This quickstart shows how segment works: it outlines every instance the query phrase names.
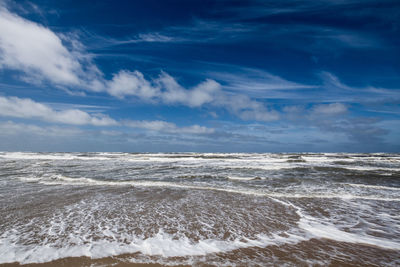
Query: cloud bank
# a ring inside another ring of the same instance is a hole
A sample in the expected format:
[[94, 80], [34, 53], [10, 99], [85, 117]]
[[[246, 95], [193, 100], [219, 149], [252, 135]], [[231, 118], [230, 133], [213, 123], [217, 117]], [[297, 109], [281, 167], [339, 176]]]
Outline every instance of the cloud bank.
[[48, 122], [61, 123], [65, 124], [78, 125], [108, 126], [116, 125], [117, 123], [115, 120], [103, 114], [92, 115], [78, 109], [70, 109], [59, 111], [57, 111], [44, 104], [36, 102], [28, 98], [8, 97], [0, 97], [0, 116], [14, 117], [19, 118], [30, 118], [37, 119]]
[[26, 119], [35, 119], [47, 122], [71, 125], [75, 125], [108, 126], [115, 126], [136, 128], [159, 132], [171, 133], [194, 134], [206, 134], [214, 132], [214, 129], [208, 128], [203, 126], [195, 125], [183, 127], [179, 127], [174, 123], [162, 121], [145, 121], [123, 120], [118, 121], [104, 114], [98, 113], [93, 114], [77, 109], [56, 110], [43, 103], [36, 102], [28, 98], [8, 97], [0, 97], [0, 117], [10, 117]]

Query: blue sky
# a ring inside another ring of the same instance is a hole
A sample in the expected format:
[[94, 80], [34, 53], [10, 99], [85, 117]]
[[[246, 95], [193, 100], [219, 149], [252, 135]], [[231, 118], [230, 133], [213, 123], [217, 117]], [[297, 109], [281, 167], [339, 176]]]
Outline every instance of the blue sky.
[[59, 0], [15, 1], [0, 0], [0, 150], [25, 151], [104, 151], [159, 152], [189, 151], [214, 152], [400, 152], [400, 1], [342, 0], [301, 1], [297, 0], [273, 1], [75, 1]]

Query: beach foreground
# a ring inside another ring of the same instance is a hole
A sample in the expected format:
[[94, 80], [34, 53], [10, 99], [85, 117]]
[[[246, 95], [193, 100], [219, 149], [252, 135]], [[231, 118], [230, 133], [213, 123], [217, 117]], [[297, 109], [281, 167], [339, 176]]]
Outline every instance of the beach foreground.
[[7, 266], [135, 266], [186, 265], [209, 266], [251, 266], [286, 265], [290, 266], [319, 265], [362, 266], [375, 265], [396, 266], [400, 264], [400, 154], [212, 154], [186, 153], [176, 154], [88, 153], [32, 153], [2, 152], [0, 157], [0, 264]]

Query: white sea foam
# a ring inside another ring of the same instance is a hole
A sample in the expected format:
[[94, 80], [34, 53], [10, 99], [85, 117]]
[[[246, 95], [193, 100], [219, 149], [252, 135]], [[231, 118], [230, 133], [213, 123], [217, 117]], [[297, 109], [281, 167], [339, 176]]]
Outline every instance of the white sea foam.
[[399, 197], [386, 197], [374, 195], [356, 195], [348, 193], [338, 193], [322, 192], [322, 193], [302, 191], [298, 192], [278, 192], [245, 188], [237, 187], [220, 187], [203, 185], [199, 185], [162, 181], [139, 181], [135, 180], [125, 181], [116, 181], [118, 180], [111, 181], [101, 180], [83, 177], [79, 178], [73, 178], [61, 175], [55, 175], [48, 177], [20, 177], [19, 179], [26, 182], [36, 182], [47, 185], [66, 185], [89, 186], [116, 186], [118, 187], [123, 186], [146, 187], [160, 187], [186, 189], [203, 190], [217, 191], [229, 193], [234, 193], [246, 195], [251, 195], [261, 197], [284, 198], [309, 198], [332, 199], [336, 199], [334, 198], [351, 200], [351, 199], [387, 201], [400, 201]]
[[344, 183], [344, 185], [348, 185], [348, 186], [364, 188], [380, 190], [385, 190], [400, 191], [400, 188], [398, 187], [390, 187], [386, 186], [372, 185], [360, 184]]
[[[350, 170], [365, 171], [384, 171], [399, 172], [400, 170], [400, 168], [388, 167], [370, 166], [344, 166], [346, 167], [342, 167], [342, 168]], [[391, 174], [390, 172], [389, 175]]]
[[[45, 238], [37, 244], [25, 244], [20, 238], [28, 238], [33, 232], [24, 232], [24, 227], [31, 225], [20, 225], [15, 229], [6, 232], [0, 235], [0, 263], [7, 263], [18, 262], [23, 264], [47, 262], [68, 257], [79, 257], [83, 256], [95, 259], [124, 254], [139, 253], [150, 256], [160, 256], [164, 258], [202, 256], [210, 254], [230, 251], [241, 248], [256, 247], [266, 247], [272, 245], [293, 244], [313, 238], [324, 238], [344, 242], [365, 244], [380, 247], [385, 249], [400, 250], [400, 244], [386, 239], [346, 232], [339, 229], [332, 224], [310, 216], [306, 214], [298, 207], [289, 202], [278, 200], [275, 200], [284, 205], [296, 209], [300, 218], [298, 225], [301, 231], [293, 229], [285, 232], [266, 235], [258, 234], [255, 238], [251, 239], [244, 236], [232, 240], [210, 239], [202, 239], [194, 241], [182, 235], [178, 236], [165, 233], [162, 229], [151, 237], [143, 238], [118, 231], [114, 224], [114, 229], [103, 228], [102, 237], [92, 240], [90, 233], [86, 233], [85, 227], [89, 227], [92, 222], [78, 221], [78, 232], [70, 232], [66, 240], [51, 239], [51, 236], [57, 236], [57, 231], [53, 231], [53, 227], [64, 234], [69, 223], [58, 219], [60, 214], [55, 215], [55, 219], [51, 221], [51, 227], [41, 226], [41, 233], [46, 233], [50, 235], [49, 239]], [[71, 218], [73, 222], [77, 222]]]
[[298, 224], [300, 228], [306, 230], [314, 236], [320, 238], [324, 238], [333, 240], [341, 242], [356, 243], [365, 244], [380, 247], [385, 249], [400, 250], [400, 243], [382, 238], [376, 237], [370, 235], [364, 234], [360, 234], [348, 232], [338, 229], [334, 224], [327, 222], [322, 222], [315, 218], [301, 214], [301, 218]]
[[8, 152], [6, 153], [0, 154], [0, 158], [8, 159], [21, 160], [110, 160], [111, 158], [99, 155], [88, 156], [84, 157], [74, 153], [44, 153], [22, 152]]
[[[192, 168], [203, 167], [221, 169], [248, 170], [276, 171], [295, 168], [326, 167], [339, 168], [356, 171], [381, 171], [382, 174], [392, 175], [392, 172], [399, 172], [398, 163], [400, 162], [397, 158], [393, 159], [380, 158], [342, 158], [330, 155], [300, 155], [307, 162], [294, 162], [288, 161], [291, 155], [257, 154], [198, 154], [194, 153], [172, 154], [140, 154], [118, 153], [44, 153], [22, 152], [4, 152], [0, 154], [0, 158], [19, 160], [49, 160], [60, 161], [64, 160], [95, 161], [115, 161], [141, 165], [151, 163], [156, 166], [163, 163], [172, 165], [177, 168]], [[361, 165], [337, 164], [338, 160], [350, 163], [356, 161], [360, 161], [367, 162], [367, 165]], [[374, 162], [385, 163], [385, 165], [374, 166]]]
[[9, 152], [1, 154], [0, 153], [0, 158], [10, 159], [23, 160], [69, 160], [74, 159], [77, 157], [72, 154], [64, 153], [60, 154], [44, 153], [40, 153], [20, 152]]
[[231, 180], [241, 180], [246, 181], [253, 180], [256, 178], [254, 177], [248, 177], [232, 176], [228, 176], [227, 178]]
[[270, 236], [259, 234], [256, 239], [251, 239], [244, 237], [238, 238], [232, 241], [212, 239], [206, 239], [195, 242], [185, 237], [176, 238], [169, 234], [165, 233], [161, 230], [155, 235], [146, 239], [131, 236], [127, 238], [133, 240], [129, 243], [116, 241], [110, 241], [103, 239], [95, 241], [91, 241], [85, 244], [82, 236], [70, 237], [72, 242], [64, 244], [61, 248], [57, 244], [45, 241], [43, 244], [22, 245], [17, 243], [19, 237], [17, 232], [8, 232], [3, 234], [0, 239], [0, 263], [7, 263], [18, 262], [23, 264], [48, 262], [62, 258], [86, 256], [93, 259], [139, 252], [145, 255], [153, 256], [172, 257], [198, 256], [229, 251], [241, 248], [254, 247], [265, 247], [269, 245], [277, 245], [287, 243], [293, 244], [306, 239], [306, 238], [285, 232], [285, 237], [278, 234], [274, 234]]
[[400, 250], [400, 243], [395, 241], [390, 240], [383, 238], [372, 236], [365, 233], [354, 233], [341, 230], [333, 223], [322, 218], [316, 218], [311, 216], [307, 214], [299, 207], [288, 202], [288, 205], [292, 206], [300, 217], [298, 224], [299, 228], [305, 230], [310, 234], [309, 238], [324, 238], [333, 240], [341, 242], [364, 244], [378, 247], [386, 249], [396, 250]]

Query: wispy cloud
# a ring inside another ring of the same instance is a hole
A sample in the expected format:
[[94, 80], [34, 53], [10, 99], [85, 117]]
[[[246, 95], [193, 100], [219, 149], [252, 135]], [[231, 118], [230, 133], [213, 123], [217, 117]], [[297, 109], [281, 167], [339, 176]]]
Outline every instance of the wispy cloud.
[[[338, 53], [346, 49], [379, 49], [390, 46], [377, 31], [372, 32], [365, 29], [360, 23], [360, 18], [373, 19], [371, 23], [377, 27], [388, 21], [393, 25], [393, 16], [399, 16], [391, 10], [399, 7], [389, 1], [384, 1], [380, 6], [372, 1], [287, 1], [280, 2], [271, 1], [246, 1], [233, 4], [217, 5], [205, 15], [200, 17], [194, 17], [184, 24], [176, 25], [165, 25], [151, 32], [146, 31], [119, 39], [96, 36], [101, 39], [105, 47], [115, 45], [127, 45], [147, 42], [170, 43], [194, 43], [227, 44], [255, 42], [270, 45], [295, 49], [314, 54], [321, 54], [321, 52], [332, 51]], [[390, 12], [389, 19], [381, 15]], [[377, 7], [385, 12], [375, 12]], [[294, 46], [293, 39], [297, 40]]]
[[127, 40], [127, 42], [168, 42], [176, 41], [173, 37], [167, 36], [157, 33], [140, 33], [142, 34], [138, 34], [137, 37], [131, 40]]
[[385, 88], [380, 88], [372, 86], [351, 86], [347, 84], [342, 81], [335, 75], [329, 72], [323, 71], [318, 73], [321, 80], [321, 86], [328, 93], [330, 97], [342, 97], [342, 102], [357, 102], [366, 103], [372, 101], [376, 101], [380, 99], [389, 99], [387, 98], [399, 99], [398, 88], [389, 89]]
[[234, 22], [222, 19], [218, 20], [208, 19], [194, 19], [186, 25], [176, 26], [168, 26], [157, 31], [140, 33], [133, 36], [118, 39], [91, 34], [89, 36], [97, 46], [101, 45], [104, 48], [115, 46], [145, 43], [208, 43], [229, 44], [247, 42], [251, 40], [260, 43], [280, 45], [293, 47], [292, 36], [298, 36], [298, 42], [295, 48], [301, 50], [318, 52], [333, 49], [353, 48], [364, 49], [369, 49], [380, 48], [385, 46], [384, 42], [377, 36], [367, 32], [362, 32], [350, 29], [337, 28], [333, 26], [326, 26], [300, 23], [296, 24], [282, 25], [271, 22], [261, 24], [250, 21], [242, 21]]
[[92, 33], [86, 32], [83, 33], [97, 49], [102, 48], [107, 48], [115, 46], [120, 46], [133, 44], [150, 43], [172, 43], [183, 42], [187, 40], [180, 37], [170, 35], [166, 35], [165, 33], [156, 32], [140, 33], [136, 35], [132, 36], [128, 36], [123, 38], [118, 39], [104, 36]]
[[207, 75], [208, 75], [220, 83], [225, 90], [238, 93], [239, 92], [244, 93], [249, 96], [256, 98], [296, 98], [292, 91], [310, 89], [314, 89], [318, 87], [317, 85], [311, 85], [299, 83], [287, 80], [277, 75], [275, 75], [264, 70], [240, 66], [221, 64], [208, 64], [209, 69], [218, 68], [216, 71], [206, 71]]

